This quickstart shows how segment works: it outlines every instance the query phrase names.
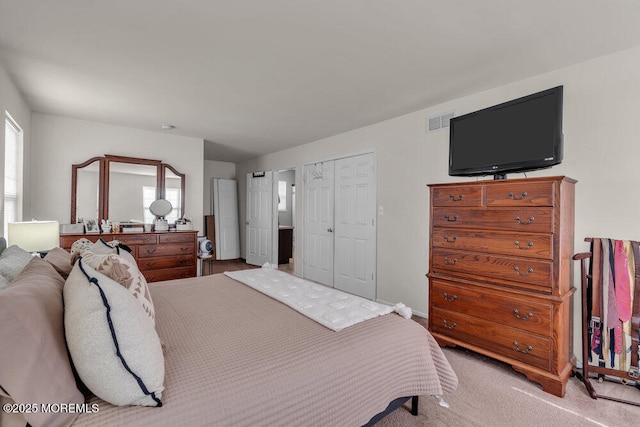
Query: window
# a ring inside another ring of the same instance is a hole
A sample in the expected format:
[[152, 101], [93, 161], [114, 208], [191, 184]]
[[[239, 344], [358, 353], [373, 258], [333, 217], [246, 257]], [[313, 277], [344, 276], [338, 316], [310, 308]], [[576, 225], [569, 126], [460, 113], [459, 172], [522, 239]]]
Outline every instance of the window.
[[5, 149], [4, 178], [4, 236], [7, 236], [8, 223], [20, 220], [19, 212], [21, 187], [20, 184], [20, 178], [22, 155], [22, 130], [7, 112], [5, 118]]
[[[165, 188], [166, 198], [171, 204], [172, 206], [172, 212], [164, 218], [169, 222], [167, 223], [175, 223], [179, 218], [181, 210], [181, 190], [178, 188]], [[156, 187], [143, 186], [143, 193], [144, 222], [148, 224], [154, 223], [155, 216], [150, 212], [149, 208], [152, 202], [156, 200]]]
[[285, 181], [279, 181], [278, 184], [278, 210], [281, 211], [286, 211], [287, 209], [287, 182]]

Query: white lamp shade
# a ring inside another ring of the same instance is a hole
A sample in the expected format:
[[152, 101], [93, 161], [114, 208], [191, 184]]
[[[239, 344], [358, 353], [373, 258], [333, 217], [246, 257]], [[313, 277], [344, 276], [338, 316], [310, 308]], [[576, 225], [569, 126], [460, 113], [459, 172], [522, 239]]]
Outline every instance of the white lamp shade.
[[8, 224], [8, 245], [16, 245], [28, 252], [33, 252], [46, 251], [59, 246], [59, 223], [56, 221], [31, 221], [29, 222], [17, 222]]

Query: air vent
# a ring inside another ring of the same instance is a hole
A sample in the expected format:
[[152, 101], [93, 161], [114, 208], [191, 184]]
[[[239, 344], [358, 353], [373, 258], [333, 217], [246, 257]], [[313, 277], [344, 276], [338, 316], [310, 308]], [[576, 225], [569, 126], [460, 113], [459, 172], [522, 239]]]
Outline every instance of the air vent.
[[454, 116], [454, 112], [447, 112], [436, 116], [429, 117], [428, 119], [427, 128], [429, 132], [435, 131], [444, 128], [449, 127], [449, 122]]

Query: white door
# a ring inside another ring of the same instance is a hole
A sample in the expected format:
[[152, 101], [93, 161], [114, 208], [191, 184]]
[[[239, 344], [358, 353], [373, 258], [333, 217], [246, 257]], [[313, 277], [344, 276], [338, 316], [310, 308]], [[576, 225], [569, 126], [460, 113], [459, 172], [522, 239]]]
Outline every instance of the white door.
[[246, 232], [246, 263], [260, 266], [267, 262], [272, 262], [273, 226], [273, 200], [274, 196], [273, 187], [273, 172], [271, 171], [256, 173], [247, 173], [247, 209]]
[[305, 278], [325, 284], [333, 287], [333, 264], [334, 260], [333, 247], [334, 241], [333, 237], [334, 197], [334, 161], [328, 161], [311, 165], [306, 165], [303, 172], [304, 192], [303, 226], [304, 230], [303, 247], [303, 270]]
[[335, 238], [334, 287], [338, 289], [370, 299], [376, 299], [376, 177], [373, 153], [369, 153], [352, 157], [335, 160], [335, 211], [334, 230]]
[[235, 259], [240, 258], [239, 234], [237, 192], [237, 182], [234, 180], [213, 178], [212, 182], [213, 194], [213, 212], [215, 216], [216, 259], [220, 260]]

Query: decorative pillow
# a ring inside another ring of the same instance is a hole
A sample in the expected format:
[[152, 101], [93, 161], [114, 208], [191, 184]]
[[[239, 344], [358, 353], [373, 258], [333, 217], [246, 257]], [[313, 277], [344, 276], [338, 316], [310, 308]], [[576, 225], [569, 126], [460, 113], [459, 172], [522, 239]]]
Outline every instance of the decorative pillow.
[[128, 405], [161, 406], [161, 394], [164, 388], [164, 360], [160, 341], [152, 321], [129, 291], [113, 280], [87, 265], [81, 257], [72, 270], [64, 287], [65, 321], [65, 330], [69, 351], [76, 370], [83, 383], [97, 396], [115, 405]]
[[16, 245], [11, 245], [0, 254], [0, 274], [10, 283], [15, 279], [22, 270], [30, 261], [33, 257], [32, 255]]
[[93, 247], [94, 243], [89, 240], [85, 238], [82, 238], [77, 240], [72, 244], [70, 252], [71, 258], [70, 263], [74, 265], [81, 254], [86, 251], [90, 251]]
[[[84, 397], [78, 389], [70, 363], [65, 342], [63, 296], [64, 281], [50, 264], [37, 257], [31, 257], [28, 264], [14, 281], [10, 287], [0, 292], [0, 379], [0, 385], [17, 404], [58, 404], [62, 403], [84, 404]], [[30, 425], [37, 426], [46, 425], [55, 426], [71, 424], [78, 414], [59, 412], [44, 413], [40, 412], [23, 414]]]
[[45, 261], [49, 262], [60, 275], [65, 279], [67, 278], [73, 266], [70, 261], [71, 259], [71, 255], [63, 249], [58, 247], [54, 247], [54, 248], [50, 250], [44, 258]]
[[130, 254], [125, 251], [120, 255], [114, 253], [106, 254], [97, 254], [92, 251], [84, 251], [81, 257], [84, 263], [118, 283], [129, 291], [138, 301], [154, 323], [155, 325], [155, 311], [146, 279], [139, 269], [135, 260]]
[[106, 242], [104, 239], [100, 238], [92, 246], [91, 250], [96, 253], [105, 254], [114, 253], [119, 254], [127, 251], [121, 251], [119, 246], [120, 242], [118, 240], [114, 240], [110, 242]]

